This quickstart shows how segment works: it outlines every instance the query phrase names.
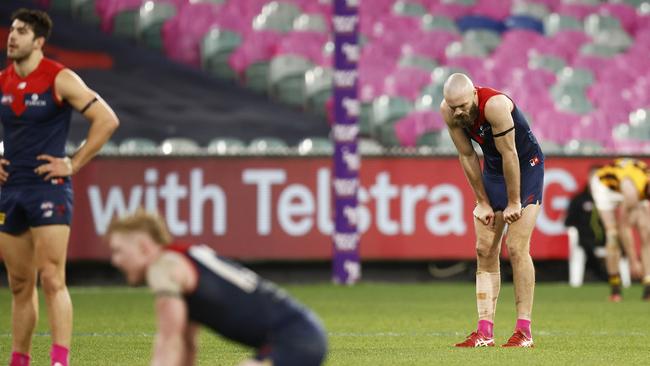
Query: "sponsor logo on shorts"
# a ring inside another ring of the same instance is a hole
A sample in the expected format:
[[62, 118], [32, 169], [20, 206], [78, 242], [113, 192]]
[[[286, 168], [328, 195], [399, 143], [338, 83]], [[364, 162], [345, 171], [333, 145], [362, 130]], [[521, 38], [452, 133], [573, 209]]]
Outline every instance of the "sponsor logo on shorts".
[[539, 164], [540, 162], [540, 158], [539, 160], [538, 156], [534, 156], [533, 158], [529, 160], [530, 166], [535, 166]]
[[54, 210], [54, 204], [50, 201], [46, 201], [41, 203], [40, 207], [42, 211], [42, 217], [45, 218], [50, 218], [53, 216]]

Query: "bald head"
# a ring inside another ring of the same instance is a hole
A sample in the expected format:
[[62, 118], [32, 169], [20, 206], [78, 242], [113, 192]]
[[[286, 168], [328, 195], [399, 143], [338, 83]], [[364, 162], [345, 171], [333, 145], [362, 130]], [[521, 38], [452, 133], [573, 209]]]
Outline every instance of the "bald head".
[[474, 86], [470, 78], [461, 73], [455, 73], [450, 75], [444, 85], [443, 91], [443, 95], [448, 104], [453, 106], [454, 105], [462, 104], [467, 101], [471, 100], [474, 94]]

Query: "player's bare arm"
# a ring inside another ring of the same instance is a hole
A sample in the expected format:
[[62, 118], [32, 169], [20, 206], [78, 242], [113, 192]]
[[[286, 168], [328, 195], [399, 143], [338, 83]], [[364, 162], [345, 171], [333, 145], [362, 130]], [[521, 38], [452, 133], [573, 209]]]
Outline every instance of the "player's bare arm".
[[508, 205], [503, 213], [505, 221], [509, 224], [513, 223], [521, 217], [520, 179], [520, 170], [518, 156], [515, 143], [514, 123], [511, 114], [514, 105], [505, 95], [496, 95], [488, 100], [485, 106], [485, 114], [486, 120], [490, 123], [496, 147], [502, 157], [504, 177], [505, 177], [508, 200]]
[[[187, 306], [182, 296], [189, 283], [191, 271], [186, 266], [182, 257], [175, 253], [165, 253], [148, 269], [147, 280], [149, 286], [156, 296], [155, 304], [157, 321], [157, 330], [151, 366], [170, 366], [193, 365], [195, 357], [196, 330], [189, 321]], [[193, 363], [186, 363], [191, 359]]]
[[[0, 185], [4, 184], [7, 180], [8, 178], [8, 173], [4, 170], [6, 169], [3, 168], [11, 163], [7, 160], [3, 158], [0, 158]], [[1, 72], [0, 74], [1, 76]]]
[[459, 154], [459, 159], [469, 183], [473, 190], [477, 201], [476, 207], [473, 213], [476, 218], [486, 225], [494, 224], [494, 213], [491, 207], [483, 184], [479, 158], [472, 146], [471, 142], [461, 127], [453, 121], [451, 108], [447, 105], [446, 101], [442, 101], [440, 108], [441, 113], [447, 125], [450, 136]]
[[55, 88], [58, 98], [68, 103], [87, 118], [91, 125], [85, 142], [72, 158], [63, 158], [46, 155], [39, 155], [37, 159], [48, 161], [34, 171], [40, 175], [44, 175], [44, 180], [59, 177], [73, 175], [92, 159], [109, 139], [119, 124], [119, 120], [108, 104], [96, 93], [85, 85], [82, 79], [72, 71], [64, 68], [57, 76], [55, 80]]

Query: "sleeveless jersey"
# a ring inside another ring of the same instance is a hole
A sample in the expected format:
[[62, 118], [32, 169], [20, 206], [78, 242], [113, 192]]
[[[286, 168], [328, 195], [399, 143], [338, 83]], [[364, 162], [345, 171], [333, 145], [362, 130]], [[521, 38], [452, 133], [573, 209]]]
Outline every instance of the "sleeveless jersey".
[[[494, 89], [483, 87], [475, 87], [478, 94], [478, 100], [479, 114], [472, 127], [464, 130], [468, 137], [477, 142], [480, 146], [484, 155], [484, 172], [496, 175], [503, 175], [502, 158], [496, 147], [490, 123], [485, 119], [484, 109], [487, 102], [490, 98], [496, 95], [501, 95], [502, 93]], [[515, 143], [518, 155], [520, 166], [527, 164], [533, 166], [543, 162], [544, 157], [541, 149], [528, 124], [525, 117], [513, 102], [514, 107], [511, 113], [514, 123], [514, 131], [510, 132], [515, 134]]]
[[307, 310], [290, 298], [288, 294], [244, 267], [220, 257], [210, 248], [204, 245], [192, 246], [175, 244], [164, 248], [180, 253], [191, 261], [198, 275], [196, 287], [191, 293], [183, 294], [188, 308], [189, 318], [228, 338], [250, 346], [258, 348], [268, 343], [274, 332], [295, 320], [305, 318]]
[[[69, 128], [72, 110], [71, 106], [56, 97], [54, 82], [56, 77], [64, 66], [44, 57], [35, 70], [24, 78], [20, 77], [15, 71], [13, 64], [4, 69], [0, 75], [0, 120], [3, 126], [4, 138], [4, 158], [10, 161], [10, 165], [5, 167], [9, 174], [8, 180], [3, 186], [12, 186], [41, 184], [53, 184], [45, 181], [33, 171], [36, 167], [45, 163], [36, 159], [37, 155], [46, 154], [56, 157], [65, 157], [65, 144]], [[59, 183], [66, 180], [57, 179]]]
[[596, 170], [595, 174], [605, 186], [615, 191], [620, 192], [620, 184], [623, 179], [627, 178], [631, 180], [637, 190], [639, 199], [648, 199], [650, 169], [648, 168], [647, 164], [639, 160], [626, 158], [617, 159], [612, 163], [606, 165]]

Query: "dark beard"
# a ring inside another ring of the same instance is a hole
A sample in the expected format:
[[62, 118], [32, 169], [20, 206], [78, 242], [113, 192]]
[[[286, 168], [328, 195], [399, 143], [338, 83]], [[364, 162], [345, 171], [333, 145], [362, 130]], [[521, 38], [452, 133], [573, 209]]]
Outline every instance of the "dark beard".
[[470, 109], [468, 117], [456, 119], [456, 122], [463, 128], [467, 129], [471, 128], [475, 121], [478, 117], [479, 113], [479, 109], [477, 104], [473, 103]]

